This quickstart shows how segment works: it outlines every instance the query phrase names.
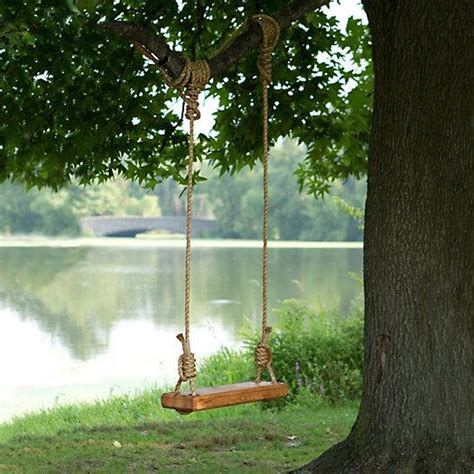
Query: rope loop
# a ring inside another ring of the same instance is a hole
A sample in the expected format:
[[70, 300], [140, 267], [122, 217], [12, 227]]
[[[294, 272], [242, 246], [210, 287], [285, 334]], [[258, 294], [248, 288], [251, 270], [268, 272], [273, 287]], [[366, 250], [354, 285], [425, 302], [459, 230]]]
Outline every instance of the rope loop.
[[278, 41], [280, 33], [280, 28], [278, 22], [273, 18], [264, 14], [259, 14], [251, 17], [251, 20], [259, 25], [262, 31], [262, 42], [260, 45], [260, 52], [257, 66], [264, 84], [267, 85], [271, 83], [272, 79], [272, 71], [271, 54]]

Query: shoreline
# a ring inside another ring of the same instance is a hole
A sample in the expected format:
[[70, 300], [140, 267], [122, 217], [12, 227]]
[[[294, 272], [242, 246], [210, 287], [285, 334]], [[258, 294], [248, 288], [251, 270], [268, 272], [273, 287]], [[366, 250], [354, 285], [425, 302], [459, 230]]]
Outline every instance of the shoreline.
[[[105, 247], [130, 248], [185, 248], [185, 238], [126, 238], [96, 237], [62, 238], [36, 237], [0, 237], [0, 248], [38, 248], [42, 247], [55, 248]], [[351, 241], [346, 242], [314, 241], [269, 241], [267, 247], [277, 249], [363, 249], [363, 242]], [[193, 240], [193, 248], [241, 248], [258, 249], [262, 247], [262, 242], [258, 240], [216, 239], [197, 239]]]

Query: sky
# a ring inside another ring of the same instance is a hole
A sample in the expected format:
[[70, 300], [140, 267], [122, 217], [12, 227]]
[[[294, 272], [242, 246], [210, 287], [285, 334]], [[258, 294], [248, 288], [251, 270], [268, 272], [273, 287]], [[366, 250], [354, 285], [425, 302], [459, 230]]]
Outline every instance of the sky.
[[335, 16], [344, 25], [349, 17], [353, 16], [356, 18], [361, 19], [367, 21], [366, 15], [359, 0], [343, 0], [339, 2], [331, 2], [329, 7], [323, 7], [322, 11], [326, 13], [330, 16]]

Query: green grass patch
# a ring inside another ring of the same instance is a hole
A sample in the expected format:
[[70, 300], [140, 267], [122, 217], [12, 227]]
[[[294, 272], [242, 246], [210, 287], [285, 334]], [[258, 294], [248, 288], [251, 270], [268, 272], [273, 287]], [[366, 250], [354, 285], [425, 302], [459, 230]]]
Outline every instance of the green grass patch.
[[57, 408], [16, 419], [11, 424], [0, 425], [0, 472], [123, 472], [127, 471], [148, 472], [154, 471], [167, 472], [272, 472], [293, 468], [304, 464], [347, 435], [356, 416], [356, 407], [354, 403], [336, 407], [323, 407], [305, 402], [293, 404], [282, 410], [261, 410], [257, 404], [184, 416], [159, 408], [158, 392], [150, 391], [135, 398], [121, 397], [94, 404]]

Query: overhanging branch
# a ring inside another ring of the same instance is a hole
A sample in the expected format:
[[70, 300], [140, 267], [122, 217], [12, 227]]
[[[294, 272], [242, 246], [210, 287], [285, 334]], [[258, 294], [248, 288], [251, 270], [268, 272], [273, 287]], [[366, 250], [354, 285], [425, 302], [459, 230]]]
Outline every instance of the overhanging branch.
[[[156, 34], [144, 27], [135, 25], [131, 23], [115, 21], [106, 26], [134, 44], [139, 44], [153, 57], [154, 61], [163, 65], [172, 77], [178, 77], [184, 66], [184, 59], [182, 54], [174, 51], [169, 47], [164, 37]], [[256, 47], [261, 42], [261, 29], [249, 22], [248, 28], [244, 29], [227, 47], [208, 60], [212, 77], [223, 75], [230, 66], [246, 55], [248, 51]], [[283, 8], [273, 16], [283, 30], [296, 20], [328, 3], [330, 0], [297, 0]]]

